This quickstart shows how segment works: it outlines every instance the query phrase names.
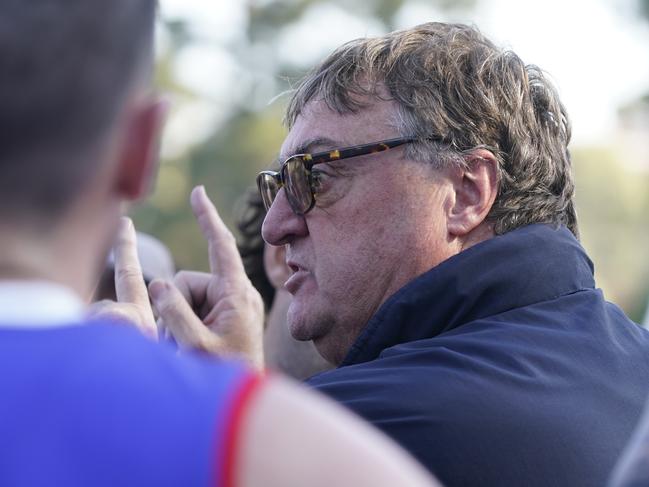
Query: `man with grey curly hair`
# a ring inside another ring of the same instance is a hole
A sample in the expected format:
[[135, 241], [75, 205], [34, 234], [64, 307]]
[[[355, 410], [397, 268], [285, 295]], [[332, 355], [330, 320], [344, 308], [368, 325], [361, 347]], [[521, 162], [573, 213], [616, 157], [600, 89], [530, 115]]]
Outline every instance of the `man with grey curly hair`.
[[290, 131], [281, 151], [282, 172], [261, 174], [259, 183], [270, 209], [264, 225], [264, 238], [273, 245], [287, 245], [287, 261], [293, 272], [285, 286], [293, 294], [288, 323], [295, 338], [313, 341], [322, 355], [340, 367], [309, 380], [312, 386], [338, 400], [398, 440], [447, 485], [602, 485], [641, 411], [649, 370], [649, 337], [595, 290], [591, 263], [579, 243], [569, 151], [570, 121], [554, 87], [539, 68], [525, 64], [514, 52], [500, 49], [474, 28], [462, 25], [432, 23], [378, 37], [353, 41], [338, 49], [306, 76], [291, 99], [286, 118]]
[[[549, 486], [603, 485], [640, 414], [649, 386], [649, 334], [634, 324], [595, 287], [592, 263], [579, 243], [569, 151], [570, 122], [553, 86], [538, 67], [527, 65], [514, 53], [497, 47], [472, 26], [430, 23], [376, 38], [358, 39], [342, 46], [308, 74], [295, 91], [287, 111], [288, 135], [280, 151], [280, 171], [262, 171], [257, 182], [268, 211], [261, 233], [269, 244], [286, 247], [286, 260], [292, 272], [284, 287], [293, 295], [287, 321], [294, 338], [313, 341], [321, 355], [339, 367], [311, 378], [307, 383], [346, 406], [396, 439], [448, 486], [503, 485]], [[181, 299], [176, 291], [155, 303], [170, 312]]]

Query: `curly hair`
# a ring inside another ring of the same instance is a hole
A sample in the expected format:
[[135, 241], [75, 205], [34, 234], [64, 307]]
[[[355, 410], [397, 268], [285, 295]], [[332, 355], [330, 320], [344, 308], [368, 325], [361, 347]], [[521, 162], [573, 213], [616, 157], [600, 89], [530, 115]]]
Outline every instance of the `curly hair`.
[[236, 215], [236, 226], [238, 231], [237, 246], [243, 261], [245, 271], [252, 284], [262, 296], [266, 311], [272, 306], [275, 294], [275, 289], [269, 280], [264, 267], [264, 241], [261, 235], [261, 230], [266, 211], [257, 188], [249, 188], [238, 203], [235, 211]]
[[[568, 145], [571, 135], [570, 122], [555, 88], [538, 67], [525, 64], [514, 52], [498, 48], [474, 27], [460, 24], [428, 23], [409, 29], [393, 32], [381, 37], [356, 39], [338, 48], [300, 82], [288, 105], [285, 122], [291, 127], [307, 103], [316, 98], [324, 101], [330, 109], [342, 114], [361, 111], [370, 99], [391, 99], [397, 103], [399, 131], [404, 135], [420, 137], [421, 141], [408, 147], [407, 157], [442, 167], [454, 164], [462, 166], [465, 162], [464, 154], [478, 148], [490, 149], [498, 163], [499, 192], [488, 217], [497, 235], [531, 223], [548, 223], [566, 226], [578, 237], [578, 229], [574, 200], [574, 185]], [[433, 135], [435, 142], [424, 140]]]

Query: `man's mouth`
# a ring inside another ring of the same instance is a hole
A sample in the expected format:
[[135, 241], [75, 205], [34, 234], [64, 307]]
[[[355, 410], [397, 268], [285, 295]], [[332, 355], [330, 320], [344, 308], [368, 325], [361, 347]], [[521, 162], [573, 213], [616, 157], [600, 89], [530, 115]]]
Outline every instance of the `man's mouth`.
[[291, 275], [284, 285], [285, 289], [291, 294], [295, 294], [303, 282], [308, 276], [310, 272], [299, 264], [293, 261], [287, 261], [287, 265], [291, 271]]

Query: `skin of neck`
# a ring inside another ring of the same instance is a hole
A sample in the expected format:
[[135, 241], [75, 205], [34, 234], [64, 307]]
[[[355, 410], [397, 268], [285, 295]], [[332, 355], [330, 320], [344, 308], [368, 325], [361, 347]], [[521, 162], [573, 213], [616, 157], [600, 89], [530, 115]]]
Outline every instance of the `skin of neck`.
[[84, 301], [89, 300], [96, 284], [96, 280], [103, 266], [119, 221], [121, 206], [119, 202], [110, 196], [106, 179], [111, 169], [108, 164], [102, 164], [103, 168], [63, 215], [59, 216], [56, 223], [49, 224], [45, 227], [38, 224], [39, 219], [22, 218], [15, 220], [0, 219], [0, 280], [12, 280], [47, 281], [62, 285], [72, 290]]

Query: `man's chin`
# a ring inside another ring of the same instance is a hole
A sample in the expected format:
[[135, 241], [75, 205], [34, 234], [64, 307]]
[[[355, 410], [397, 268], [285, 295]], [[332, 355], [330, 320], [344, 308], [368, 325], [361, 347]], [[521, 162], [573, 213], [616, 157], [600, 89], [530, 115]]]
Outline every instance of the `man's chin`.
[[295, 340], [302, 341], [307, 341], [314, 340], [314, 334], [310, 326], [305, 322], [301, 320], [293, 320], [289, 319], [288, 322], [289, 331], [291, 335]]
[[287, 314], [287, 322], [290, 334], [295, 340], [302, 341], [317, 341], [322, 335], [326, 333], [326, 326], [323, 326], [322, 320], [317, 320], [317, 314], [303, 305], [298, 299], [294, 299], [289, 308]]

